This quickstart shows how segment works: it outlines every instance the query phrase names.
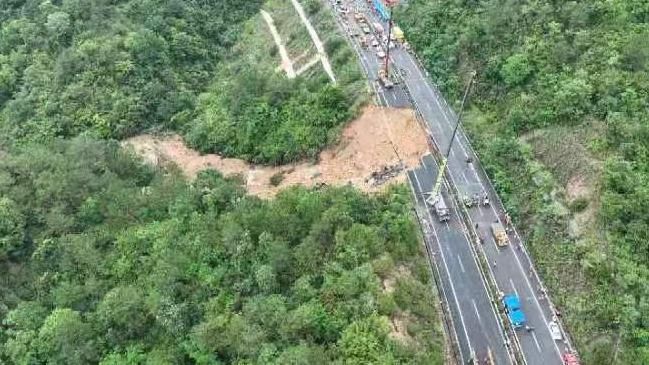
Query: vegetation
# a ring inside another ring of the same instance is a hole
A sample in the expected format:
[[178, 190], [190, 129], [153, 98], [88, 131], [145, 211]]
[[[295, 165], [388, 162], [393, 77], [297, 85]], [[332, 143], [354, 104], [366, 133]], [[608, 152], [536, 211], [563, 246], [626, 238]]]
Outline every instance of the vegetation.
[[[358, 82], [361, 78], [348, 48], [334, 37], [328, 39], [327, 45], [342, 76], [338, 86], [331, 86], [314, 72], [291, 80], [275, 72], [280, 58], [272, 52], [267, 28], [253, 30], [265, 25], [258, 15], [263, 1], [223, 0], [218, 3], [171, 0], [86, 1], [72, 0], [32, 0], [10, 1], [0, 1], [0, 139], [6, 143], [43, 142], [82, 134], [104, 139], [121, 139], [145, 130], [172, 129], [185, 134], [191, 143], [203, 151], [213, 151], [265, 163], [280, 163], [314, 155], [337, 135], [338, 128], [352, 116], [352, 104], [361, 97]], [[312, 16], [325, 26], [331, 15], [311, 1], [306, 1]], [[248, 53], [252, 50], [264, 62], [256, 63]], [[283, 1], [284, 6], [292, 8], [289, 1]]]
[[[280, 63], [277, 49], [266, 24], [259, 16], [246, 23], [241, 39], [225, 62], [220, 66], [216, 81], [202, 97], [195, 120], [187, 124], [187, 138], [192, 146], [204, 152], [217, 152], [223, 155], [242, 157], [254, 162], [280, 164], [306, 157], [314, 158], [326, 144], [335, 141], [341, 125], [352, 117], [354, 107], [364, 99], [365, 81], [353, 54], [336, 31], [330, 12], [317, 0], [305, 1], [310, 17], [323, 28], [321, 34], [328, 36], [324, 40], [339, 83], [333, 86], [319, 63], [294, 79], [287, 78], [283, 71], [277, 70]], [[274, 18], [277, 27], [297, 71], [317, 55], [313, 43], [290, 1], [276, 1], [269, 2], [264, 6]]]
[[[479, 77], [467, 126], [480, 154], [512, 214], [524, 225], [531, 249], [565, 316], [586, 364], [649, 364], [649, 247], [649, 192], [646, 188], [649, 178], [649, 125], [646, 120], [649, 103], [649, 10], [645, 1], [623, 0], [563, 1], [431, 1], [414, 0], [398, 10], [396, 17], [433, 77], [446, 93], [457, 99], [469, 71], [477, 70]], [[584, 178], [590, 190], [590, 202], [573, 202], [571, 213], [557, 187]], [[574, 236], [566, 223], [591, 209], [595, 212], [588, 232]], [[534, 144], [529, 138], [541, 135]], [[580, 154], [568, 153], [578, 147]]]
[[[246, 195], [238, 181], [221, 177], [216, 171], [203, 171], [191, 185], [173, 171], [157, 171], [140, 163], [116, 144], [78, 138], [43, 146], [27, 145], [11, 150], [0, 159], [0, 313], [0, 362], [11, 364], [343, 364], [441, 364], [441, 332], [436, 321], [429, 272], [410, 212], [409, 192], [401, 187], [373, 199], [349, 188], [316, 190], [293, 189], [282, 192], [275, 201], [264, 201]], [[399, 337], [393, 335], [391, 320], [405, 323]]]
[[193, 109], [196, 96], [210, 80], [217, 64], [235, 43], [241, 22], [258, 12], [262, 0], [244, 1], [230, 0], [220, 1], [218, 7], [201, 2], [151, 0], [135, 1], [70, 0], [58, 1], [23, 0], [19, 1], [2, 1], [0, 16], [0, 132], [6, 141], [45, 141], [53, 138], [86, 134], [102, 138], [123, 138], [148, 127], [167, 126], [184, 113]]

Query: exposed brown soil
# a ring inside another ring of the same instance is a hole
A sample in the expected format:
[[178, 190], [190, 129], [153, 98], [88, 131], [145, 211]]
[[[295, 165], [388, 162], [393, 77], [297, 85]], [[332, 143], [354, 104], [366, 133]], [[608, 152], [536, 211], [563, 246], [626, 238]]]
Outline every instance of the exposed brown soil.
[[[146, 135], [136, 136], [124, 142], [130, 146], [148, 162], [160, 165], [174, 163], [191, 179], [201, 170], [212, 168], [220, 171], [225, 175], [242, 175], [249, 193], [266, 198], [274, 196], [278, 191], [286, 187], [296, 185], [313, 186], [317, 184], [338, 185], [350, 184], [366, 192], [373, 192], [383, 189], [391, 183], [405, 181], [405, 170], [382, 185], [374, 186], [367, 181], [372, 173], [402, 161], [406, 168], [416, 167], [420, 157], [428, 149], [424, 133], [416, 122], [413, 111], [409, 109], [398, 109], [367, 106], [359, 118], [349, 123], [342, 133], [339, 144], [323, 151], [320, 155], [318, 163], [299, 163], [275, 167], [252, 165], [242, 160], [222, 157], [215, 154], [202, 155], [186, 146], [179, 135], [161, 136]], [[283, 173], [283, 180], [276, 186], [270, 185], [270, 178], [277, 173]]]
[[588, 198], [591, 194], [592, 189], [589, 185], [585, 178], [579, 175], [573, 175], [568, 181], [566, 185], [566, 189], [567, 197], [569, 201], [573, 201], [579, 198]]
[[398, 341], [402, 343], [406, 343], [412, 341], [412, 337], [408, 334], [407, 329], [407, 320], [406, 315], [402, 313], [403, 314], [398, 314], [391, 316], [390, 321], [390, 331], [389, 336]]

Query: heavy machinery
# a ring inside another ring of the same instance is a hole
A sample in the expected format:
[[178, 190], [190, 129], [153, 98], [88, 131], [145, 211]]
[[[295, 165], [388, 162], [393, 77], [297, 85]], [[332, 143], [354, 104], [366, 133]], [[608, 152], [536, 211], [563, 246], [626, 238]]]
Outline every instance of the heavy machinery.
[[508, 245], [509, 243], [509, 239], [506, 231], [502, 224], [498, 222], [491, 224], [491, 232], [495, 240], [496, 244], [500, 247], [504, 247]]
[[391, 89], [394, 85], [394, 84], [389, 78], [386, 74], [384, 69], [380, 69], [378, 73], [378, 79], [380, 84], [386, 89]]
[[426, 203], [434, 208], [436, 216], [440, 222], [447, 222], [450, 218], [450, 212], [448, 208], [442, 195], [438, 194], [435, 196], [431, 195], [426, 199]]
[[[460, 110], [448, 147], [444, 156], [442, 156], [442, 160], [440, 165], [435, 183], [432, 190], [429, 194], [429, 197], [426, 201], [434, 207], [436, 202], [441, 201], [443, 202], [443, 198], [441, 195], [441, 188], [444, 174], [448, 164], [448, 159], [455, 137], [458, 128], [463, 114], [465, 104], [475, 76], [475, 71], [471, 76], [471, 77], [465, 91], [462, 101]], [[445, 202], [443, 207], [446, 207]]]

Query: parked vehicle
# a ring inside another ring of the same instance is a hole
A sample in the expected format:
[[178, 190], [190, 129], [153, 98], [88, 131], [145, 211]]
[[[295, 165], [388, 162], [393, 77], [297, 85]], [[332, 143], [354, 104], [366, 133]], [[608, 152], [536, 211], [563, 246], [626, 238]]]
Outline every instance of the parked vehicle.
[[509, 239], [507, 235], [507, 233], [505, 229], [501, 223], [492, 223], [491, 226], [491, 232], [495, 240], [497, 245], [500, 247], [504, 247], [508, 245], [509, 243]]
[[523, 327], [526, 323], [526, 318], [521, 308], [519, 297], [515, 294], [508, 294], [502, 297], [502, 301], [505, 311], [512, 326], [516, 329]]
[[565, 353], [563, 356], [563, 361], [565, 365], [580, 365], [580, 363], [579, 359], [575, 353]]
[[556, 341], [562, 340], [563, 338], [561, 331], [558, 324], [556, 322], [552, 321], [551, 321], [548, 326], [551, 333], [552, 338]]
[[440, 194], [435, 197], [431, 196], [425, 201], [434, 208], [436, 214], [439, 221], [442, 222], [448, 221], [450, 218], [450, 212], [448, 208], [442, 195]]
[[380, 34], [384, 32], [384, 28], [383, 27], [380, 23], [376, 22], [374, 24], [373, 22], [374, 29], [375, 27], [376, 32], [380, 33]]
[[381, 85], [386, 89], [391, 89], [394, 85], [394, 83], [390, 80], [388, 74], [387, 76], [384, 69], [380, 69], [378, 73], [379, 79], [378, 79]]

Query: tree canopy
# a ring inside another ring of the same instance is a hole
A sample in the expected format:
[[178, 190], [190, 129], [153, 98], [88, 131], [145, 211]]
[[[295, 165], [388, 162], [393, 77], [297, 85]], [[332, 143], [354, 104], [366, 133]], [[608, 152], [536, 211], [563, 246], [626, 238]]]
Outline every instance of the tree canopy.
[[[191, 183], [173, 170], [159, 170], [142, 164], [118, 144], [80, 138], [43, 145], [29, 145], [13, 148], [0, 159], [0, 240], [3, 244], [0, 259], [0, 360], [9, 364], [271, 364], [388, 363], [441, 364], [442, 337], [438, 326], [427, 266], [410, 212], [409, 194], [404, 187], [396, 188], [374, 198], [348, 188], [288, 189], [270, 202], [247, 196], [236, 178], [225, 178], [213, 170], [204, 171]], [[392, 320], [408, 323], [407, 332], [393, 337]]]
[[[649, 294], [649, 213], [649, 192], [646, 188], [649, 177], [649, 124], [646, 119], [649, 106], [649, 9], [645, 0], [550, 1], [546, 0], [425, 1], [414, 0], [398, 10], [396, 17], [436, 82], [451, 97], [457, 99], [469, 70], [477, 70], [478, 80], [467, 125], [483, 161], [512, 213], [522, 222], [536, 259], [561, 306], [587, 364], [609, 364], [616, 359], [619, 364], [649, 364], [649, 310], [646, 300]], [[589, 205], [597, 212], [591, 233], [578, 241], [568, 233], [567, 218], [574, 218], [554, 202], [557, 181], [570, 174], [579, 178], [594, 176], [587, 183], [595, 189], [590, 202], [582, 200], [572, 207], [580, 213]], [[575, 162], [574, 144], [578, 144], [603, 167], [600, 175], [584, 171], [596, 167]], [[545, 155], [533, 151], [526, 142], [541, 134], [558, 136], [553, 144], [543, 147]]]
[[[343, 71], [340, 85], [330, 87], [324, 78], [309, 73], [291, 81], [275, 71], [279, 60], [271, 41], [264, 38], [268, 32], [251, 31], [265, 25], [258, 14], [264, 0], [224, 0], [217, 2], [166, 0], [138, 0], [116, 1], [94, 0], [32, 0], [0, 1], [0, 143], [46, 142], [53, 139], [85, 135], [103, 139], [122, 139], [144, 131], [172, 130], [185, 135], [189, 143], [203, 151], [217, 152], [262, 163], [281, 163], [314, 156], [328, 143], [334, 140], [340, 126], [352, 116], [353, 105], [358, 96], [358, 85], [351, 85], [362, 78], [349, 50], [339, 36], [331, 36], [326, 43], [337, 71]], [[307, 8], [320, 26], [327, 30], [334, 24], [329, 10], [310, 0]], [[291, 11], [297, 16], [289, 1], [284, 1]], [[251, 62], [253, 52], [260, 56]]]

